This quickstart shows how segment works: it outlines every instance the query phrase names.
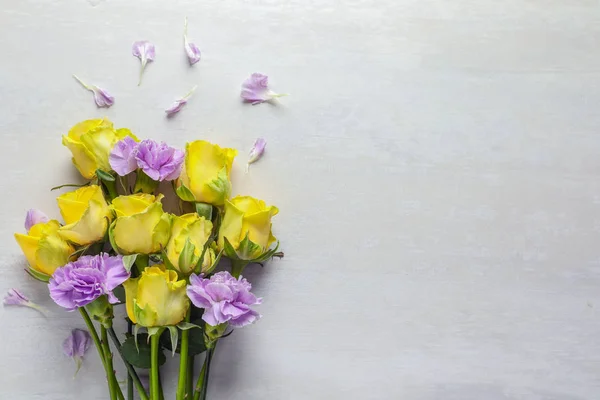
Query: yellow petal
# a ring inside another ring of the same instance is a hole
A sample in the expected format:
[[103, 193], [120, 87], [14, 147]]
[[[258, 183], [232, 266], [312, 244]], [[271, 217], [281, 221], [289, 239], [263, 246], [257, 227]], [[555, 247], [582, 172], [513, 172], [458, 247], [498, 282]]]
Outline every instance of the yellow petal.
[[98, 167], [95, 157], [81, 142], [76, 142], [67, 136], [63, 136], [62, 144], [70, 150], [73, 156], [72, 161], [75, 166], [84, 178], [89, 179], [93, 178]]
[[40, 238], [56, 232], [60, 227], [60, 223], [56, 220], [50, 220], [49, 222], [36, 224], [31, 228], [29, 232], [29, 236]]
[[15, 233], [14, 236], [16, 240], [24, 254], [30, 266], [35, 269], [36, 263], [36, 253], [38, 246], [40, 238], [17, 233]]
[[140, 141], [129, 129], [125, 128], [120, 128], [116, 130], [116, 135], [118, 140], [121, 140], [128, 136], [132, 138], [135, 142], [139, 142]]
[[243, 219], [241, 234], [242, 239], [248, 234], [249, 240], [258, 245], [263, 249], [263, 251], [267, 249], [267, 245], [271, 234], [271, 210], [267, 210], [249, 215], [245, 215]]
[[126, 306], [127, 314], [132, 323], [136, 324], [137, 322], [134, 311], [134, 301], [137, 296], [137, 291], [139, 278], [131, 278], [126, 281], [123, 284], [125, 290], [126, 300]]
[[106, 233], [111, 214], [110, 209], [103, 198], [101, 202], [94, 200], [90, 201], [87, 209], [80, 220], [74, 223], [64, 226], [59, 229], [60, 236], [64, 239], [80, 245], [86, 245], [97, 241], [103, 238]]
[[160, 251], [160, 244], [155, 243], [153, 239], [155, 227], [161, 222], [161, 218], [163, 214], [162, 204], [159, 202], [154, 203], [143, 212], [129, 216], [119, 217], [115, 221], [112, 233], [116, 245], [124, 252], [128, 254], [140, 253], [145, 254], [150, 254]]
[[71, 140], [81, 142], [80, 137], [87, 132], [92, 131], [98, 129], [108, 128], [112, 128], [113, 126], [112, 122], [105, 118], [103, 119], [98, 119], [86, 120], [79, 123], [72, 127], [70, 131], [68, 132], [68, 136]]
[[161, 197], [157, 199], [155, 196], [148, 194], [143, 194], [138, 194], [124, 196], [120, 196], [116, 198], [112, 201], [112, 207], [116, 213], [117, 217], [125, 216], [129, 216], [140, 213], [146, 210], [150, 205], [156, 201], [160, 200]]
[[243, 211], [238, 208], [230, 201], [226, 200], [225, 205], [225, 213], [219, 229], [218, 246], [220, 250], [224, 249], [224, 237], [226, 237], [235, 250], [238, 248], [241, 240], [243, 220], [244, 215]]
[[105, 170], [110, 170], [111, 168], [109, 162], [109, 155], [112, 149], [118, 140], [115, 130], [111, 127], [103, 127], [86, 133], [80, 136], [81, 141], [88, 151], [94, 155], [98, 168], [101, 168]]
[[177, 273], [171, 270], [166, 271], [163, 264], [146, 268], [139, 279], [136, 302], [139, 307], [144, 310], [148, 309], [155, 312], [156, 318], [148, 318], [148, 321], [139, 321], [144, 326], [160, 326], [175, 325], [183, 320], [189, 306], [189, 301], [186, 295], [186, 284], [185, 280], [177, 281]]
[[35, 269], [48, 275], [52, 275], [56, 269], [63, 266], [68, 263], [69, 256], [74, 252], [74, 248], [62, 239], [57, 234], [53, 234], [39, 240], [39, 247], [36, 254], [36, 264]]
[[70, 192], [65, 193], [57, 198], [57, 202], [62, 216], [66, 224], [71, 224], [80, 220], [88, 208], [90, 201], [94, 200], [100, 204], [106, 205], [106, 202], [103, 196], [102, 189], [96, 185], [89, 185]]

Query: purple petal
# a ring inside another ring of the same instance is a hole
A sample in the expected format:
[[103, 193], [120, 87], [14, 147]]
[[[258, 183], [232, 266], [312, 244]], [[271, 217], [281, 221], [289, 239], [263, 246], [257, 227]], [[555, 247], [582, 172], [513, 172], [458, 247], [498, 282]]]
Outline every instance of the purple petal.
[[165, 110], [167, 117], [171, 117], [180, 111], [183, 107], [183, 106], [187, 104], [187, 100], [185, 99], [180, 99], [176, 101], [169, 107], [169, 108]]
[[149, 42], [144, 40], [145, 41], [137, 41], [133, 43], [132, 52], [133, 55], [140, 59], [141, 63], [141, 67], [140, 72], [138, 86], [141, 84], [142, 76], [145, 69], [147, 63], [153, 61], [155, 57], [155, 48], [153, 44]]
[[96, 103], [98, 107], [103, 107], [108, 108], [114, 104], [114, 97], [104, 90], [99, 87], [95, 85], [91, 85], [91, 89], [94, 94], [94, 98]]
[[250, 310], [250, 311], [236, 318], [229, 320], [229, 324], [233, 327], [239, 328], [253, 323], [260, 319], [260, 315], [256, 311]]
[[105, 252], [103, 257], [104, 266], [106, 273], [106, 280], [105, 286], [108, 291], [111, 291], [115, 288], [120, 285], [128, 279], [130, 275], [125, 268], [123, 263], [123, 259], [120, 255], [113, 257], [108, 256]]
[[266, 101], [270, 99], [268, 87], [268, 76], [258, 73], [254, 73], [242, 83], [241, 97], [246, 101], [249, 102], [257, 103]]
[[187, 42], [187, 40], [186, 39], [185, 48], [185, 49], [188, 59], [190, 65], [193, 65], [199, 61], [200, 61], [201, 57], [201, 53], [198, 47], [193, 43]]
[[132, 172], [137, 169], [137, 162], [133, 153], [137, 145], [134, 139], [127, 135], [125, 138], [115, 144], [109, 156], [109, 161], [112, 169], [121, 176], [124, 176]]
[[29, 299], [21, 292], [18, 289], [10, 288], [4, 299], [4, 305], [21, 305], [19, 306], [26, 305], [29, 301]]
[[31, 227], [39, 223], [45, 223], [50, 220], [48, 216], [40, 210], [36, 209], [29, 209], [27, 212], [25, 222], [25, 228], [28, 233]]
[[149, 177], [156, 181], [174, 180], [179, 177], [182, 168], [185, 155], [182, 151], [171, 147], [163, 142], [159, 143], [149, 139], [141, 142], [135, 150], [134, 154], [138, 167], [142, 169]]
[[232, 301], [234, 297], [233, 296], [233, 292], [227, 285], [220, 283], [209, 283], [205, 289], [207, 294], [211, 297], [214, 302], [219, 302], [224, 300], [227, 301]]
[[262, 156], [265, 150], [266, 146], [266, 140], [262, 138], [258, 138], [255, 142], [249, 154], [249, 158], [247, 164], [246, 170], [248, 170], [249, 165], [259, 160]]
[[91, 344], [91, 337], [89, 333], [85, 330], [79, 329], [73, 329], [71, 333], [63, 342], [63, 350], [66, 355], [73, 358], [78, 357], [83, 357], [86, 352], [89, 348]]

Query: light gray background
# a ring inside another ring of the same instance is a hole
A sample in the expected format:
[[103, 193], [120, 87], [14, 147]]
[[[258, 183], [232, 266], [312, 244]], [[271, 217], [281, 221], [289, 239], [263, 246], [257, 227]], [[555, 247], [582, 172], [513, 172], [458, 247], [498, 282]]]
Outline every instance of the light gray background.
[[[62, 1], [0, 0], [0, 159], [2, 206], [0, 210], [1, 292], [16, 286], [52, 310], [49, 320], [28, 309], [0, 308], [0, 399], [106, 399], [106, 390], [96, 352], [90, 351], [77, 379], [72, 379], [74, 364], [61, 353], [61, 342], [72, 327], [82, 327], [79, 315], [66, 313], [51, 304], [45, 288], [22, 273], [25, 262], [12, 236], [21, 229], [26, 208], [37, 207], [58, 218], [51, 186], [78, 180], [60, 136], [79, 120], [105, 116], [141, 136], [164, 140], [176, 146], [199, 137], [241, 150], [233, 175], [235, 193], [249, 193], [281, 208], [273, 226], [287, 256], [262, 270], [254, 266], [247, 272], [264, 301], [260, 323], [236, 332], [217, 350], [210, 389], [210, 399], [597, 400], [600, 396], [600, 166], [599, 147], [600, 3], [594, 0], [202, 1]], [[240, 82], [255, 70], [270, 75], [272, 89], [293, 94], [275, 105], [245, 106], [239, 99]], [[140, 63], [131, 54], [131, 42], [145, 38], [156, 44], [156, 61], [149, 65], [141, 87], [135, 86]], [[89, 94], [70, 77], [73, 73], [114, 93], [117, 102], [110, 110], [97, 110]], [[187, 14], [191, 38], [203, 51], [203, 61], [190, 69], [182, 49], [182, 24]], [[267, 155], [244, 176], [246, 152], [259, 135], [268, 139]], [[167, 121], [163, 109], [198, 83], [197, 94], [177, 117]], [[165, 380], [174, 385], [176, 360], [169, 360]]]

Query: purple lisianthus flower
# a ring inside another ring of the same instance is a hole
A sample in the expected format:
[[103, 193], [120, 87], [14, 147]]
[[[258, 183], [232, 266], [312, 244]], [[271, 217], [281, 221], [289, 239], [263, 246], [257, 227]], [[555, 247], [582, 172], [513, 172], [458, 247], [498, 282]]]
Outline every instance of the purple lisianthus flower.
[[278, 94], [272, 91], [268, 87], [268, 76], [258, 73], [254, 73], [242, 83], [241, 97], [247, 102], [250, 102], [254, 105], [271, 100], [278, 97], [287, 96], [287, 94]]
[[241, 327], [255, 322], [260, 318], [260, 314], [253, 310], [251, 306], [262, 303], [262, 299], [258, 298], [250, 292], [251, 288], [251, 284], [244, 278], [235, 279], [228, 271], [223, 271], [215, 274], [209, 279], [204, 279], [200, 276], [193, 274], [190, 277], [190, 284], [187, 288], [187, 294], [191, 301], [196, 307], [205, 309], [202, 319], [209, 325], [214, 326], [227, 322], [233, 327]]
[[185, 155], [183, 151], [174, 148], [169, 146], [163, 142], [159, 143], [150, 139], [140, 142], [134, 152], [138, 167], [142, 169], [145, 174], [155, 181], [174, 180], [178, 178], [180, 174]]
[[127, 136], [115, 144], [109, 156], [109, 162], [113, 170], [120, 176], [125, 176], [138, 168], [137, 161], [135, 158], [134, 150], [138, 144], [131, 136]]
[[77, 261], [69, 263], [56, 270], [49, 281], [50, 297], [60, 306], [72, 311], [79, 307], [87, 305], [103, 295], [107, 295], [110, 303], [119, 302], [111, 291], [128, 279], [130, 274], [126, 270], [124, 266], [122, 256], [111, 257], [106, 252], [95, 256], [82, 256]]
[[48, 216], [40, 210], [36, 209], [29, 209], [27, 212], [25, 222], [25, 228], [27, 232], [35, 225], [39, 223], [45, 223], [50, 220]]
[[63, 350], [65, 355], [72, 358], [75, 362], [77, 367], [75, 373], [76, 375], [81, 367], [84, 355], [89, 348], [91, 344], [91, 337], [88, 331], [80, 329], [73, 329], [71, 333], [63, 342]]

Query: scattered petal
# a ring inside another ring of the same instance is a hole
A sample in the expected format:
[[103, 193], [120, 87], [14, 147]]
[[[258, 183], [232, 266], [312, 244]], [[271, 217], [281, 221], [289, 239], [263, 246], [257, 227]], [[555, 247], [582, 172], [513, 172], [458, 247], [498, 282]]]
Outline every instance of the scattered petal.
[[88, 85], [83, 82], [80, 78], [75, 75], [72, 76], [85, 88], [93, 93], [95, 102], [98, 107], [103, 107], [108, 108], [114, 104], [114, 97], [106, 91], [99, 87], [95, 85]]
[[201, 53], [199, 49], [195, 44], [188, 41], [187, 34], [188, 22], [186, 16], [184, 27], [184, 46], [190, 65], [193, 65], [199, 61], [201, 57]]
[[181, 110], [187, 103], [189, 99], [193, 94], [197, 87], [198, 86], [194, 86], [186, 95], [172, 103], [170, 107], [169, 108], [165, 110], [167, 117], [171, 117], [173, 116]]
[[78, 329], [73, 329], [70, 335], [64, 340], [63, 345], [63, 350], [65, 355], [74, 359], [77, 367], [75, 372], [75, 376], [77, 374], [81, 367], [84, 355], [89, 348], [91, 344], [91, 339], [90, 335], [86, 330]]
[[278, 94], [268, 89], [268, 76], [258, 73], [254, 73], [242, 83], [241, 97], [247, 102], [250, 102], [254, 105], [280, 97], [286, 96], [289, 94]]
[[133, 43], [132, 54], [141, 60], [141, 67], [139, 79], [138, 86], [141, 85], [142, 76], [146, 66], [148, 62], [154, 61], [155, 55], [155, 46], [148, 41], [137, 41]]
[[3, 305], [11, 305], [27, 307], [37, 310], [45, 316], [45, 310], [40, 306], [32, 302], [21, 292], [17, 289], [13, 288], [9, 290], [4, 298]]
[[48, 216], [40, 210], [36, 209], [31, 209], [27, 211], [25, 222], [25, 228], [28, 233], [31, 227], [39, 223], [45, 223], [50, 220]]
[[249, 153], [249, 157], [246, 168], [246, 172], [248, 172], [249, 166], [251, 164], [259, 160], [262, 156], [265, 150], [266, 146], [266, 140], [262, 138], [258, 138], [255, 142], [250, 152]]

